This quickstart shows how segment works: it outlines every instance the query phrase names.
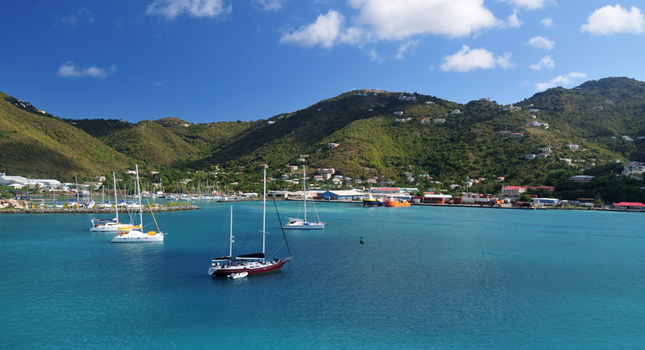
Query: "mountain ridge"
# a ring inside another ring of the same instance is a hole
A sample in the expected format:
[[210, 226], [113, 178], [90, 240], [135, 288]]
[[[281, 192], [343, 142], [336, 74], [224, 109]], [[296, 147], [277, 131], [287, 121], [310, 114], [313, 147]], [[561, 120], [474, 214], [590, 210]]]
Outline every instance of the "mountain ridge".
[[[177, 118], [169, 118], [133, 123], [112, 119], [70, 120], [44, 114], [30, 104], [20, 107], [15, 106], [17, 99], [3, 94], [3, 122], [9, 121], [9, 115], [24, 116], [11, 119], [15, 125], [33, 118], [32, 125], [41, 118], [66, 124], [75, 129], [65, 129], [65, 136], [76, 129], [83, 140], [76, 149], [65, 143], [55, 147], [66, 151], [56, 155], [63, 158], [53, 164], [30, 159], [31, 166], [19, 166], [20, 161], [5, 154], [0, 159], [0, 169], [12, 173], [26, 172], [45, 174], [32, 168], [54, 169], [49, 173], [68, 177], [75, 173], [89, 176], [110, 170], [123, 170], [135, 162], [152, 169], [210, 170], [214, 167], [229, 169], [244, 167], [251, 169], [265, 162], [277, 167], [296, 162], [299, 156], [307, 154], [310, 167], [334, 167], [340, 174], [357, 179], [377, 177], [381, 180], [403, 182], [412, 175], [427, 174], [436, 179], [454, 180], [470, 178], [501, 176], [518, 183], [543, 183], [553, 171], [567, 166], [576, 168], [578, 172], [612, 161], [645, 160], [639, 137], [645, 134], [645, 83], [625, 77], [589, 81], [571, 89], [552, 88], [510, 106], [503, 106], [489, 100], [477, 100], [462, 104], [423, 94], [372, 90], [354, 90], [319, 102], [304, 109], [250, 122], [191, 123]], [[30, 142], [18, 143], [5, 132], [0, 133], [0, 141], [5, 140], [4, 150], [31, 147], [38, 153], [49, 152], [49, 147], [38, 151], [39, 140], [48, 140], [61, 127], [55, 122], [56, 127], [33, 134]], [[550, 148], [549, 159], [526, 160], [525, 156]], [[97, 161], [91, 155], [96, 146], [101, 149]], [[573, 165], [563, 165], [559, 158], [572, 159]], [[583, 151], [568, 149], [567, 144], [577, 144]], [[633, 142], [624, 142], [626, 134], [635, 137]], [[107, 153], [113, 152], [113, 159], [100, 159]], [[533, 126], [536, 121], [549, 127]], [[514, 133], [523, 135], [518, 138], [510, 137]]]

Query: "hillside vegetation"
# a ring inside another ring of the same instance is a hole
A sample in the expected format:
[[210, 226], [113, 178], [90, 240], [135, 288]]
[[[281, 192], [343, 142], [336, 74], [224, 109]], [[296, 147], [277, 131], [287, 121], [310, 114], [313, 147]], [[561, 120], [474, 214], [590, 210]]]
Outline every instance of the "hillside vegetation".
[[76, 175], [88, 176], [92, 174], [98, 175], [112, 170], [125, 168], [130, 162], [128, 157], [116, 151], [83, 131], [60, 120], [46, 115], [29, 104], [25, 104], [18, 100], [0, 92], [0, 171], [33, 178], [54, 177], [69, 179]]
[[[275, 176], [284, 173], [284, 164], [297, 164], [298, 156], [305, 155], [310, 168], [334, 168], [339, 175], [364, 180], [370, 178], [423, 188], [439, 186], [436, 182], [462, 184], [469, 179], [494, 179], [504, 177], [505, 184], [531, 185], [554, 184], [565, 185], [561, 180], [575, 174], [592, 173], [598, 169], [613, 170], [607, 167], [618, 162], [645, 161], [643, 141], [645, 134], [645, 83], [627, 78], [607, 78], [587, 82], [573, 89], [553, 88], [510, 106], [499, 105], [494, 101], [482, 100], [459, 104], [428, 95], [368, 90], [351, 91], [320, 102], [305, 109], [252, 122], [225, 122], [194, 124], [175, 118], [130, 123], [118, 120], [65, 120], [42, 113], [29, 104], [20, 105], [16, 99], [2, 94], [0, 113], [0, 169], [13, 174], [69, 178], [74, 174], [95, 175], [127, 169], [136, 161], [145, 169], [164, 171], [178, 177], [190, 171], [221, 169], [220, 180], [226, 172], [251, 173], [261, 164], [269, 164]], [[502, 185], [491, 181], [484, 191], [496, 191]], [[245, 180], [241, 177], [228, 176], [225, 181]]]

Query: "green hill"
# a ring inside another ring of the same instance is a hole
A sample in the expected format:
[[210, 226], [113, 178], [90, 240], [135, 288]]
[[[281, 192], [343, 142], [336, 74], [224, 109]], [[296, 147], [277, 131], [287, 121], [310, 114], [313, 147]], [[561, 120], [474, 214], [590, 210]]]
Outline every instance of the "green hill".
[[[91, 175], [125, 168], [134, 161], [153, 170], [208, 170], [215, 166], [229, 171], [245, 168], [247, 173], [265, 162], [280, 172], [285, 164], [296, 163], [299, 155], [306, 155], [310, 168], [335, 167], [337, 174], [356, 179], [374, 178], [422, 187], [437, 186], [432, 181], [461, 184], [468, 179], [493, 179], [502, 175], [507, 183], [526, 185], [556, 183], [570, 175], [604, 169], [617, 161], [645, 161], [645, 153], [641, 137], [645, 135], [645, 83], [627, 78], [608, 78], [587, 82], [573, 89], [555, 88], [539, 93], [512, 106], [502, 106], [493, 101], [482, 100], [459, 104], [428, 95], [368, 90], [351, 91], [323, 101], [304, 109], [252, 122], [224, 122], [195, 124], [175, 118], [167, 118], [133, 124], [124, 121], [99, 119], [67, 120], [44, 114], [30, 104], [3, 95], [0, 123], [1, 169], [14, 174], [68, 177], [75, 174]], [[491, 183], [489, 190], [493, 191], [502, 184]], [[227, 181], [241, 180], [230, 176]]]
[[100, 141], [79, 129], [36, 109], [30, 104], [0, 93], [0, 170], [8, 173], [36, 178], [58, 178], [68, 180], [72, 179], [74, 175], [87, 176], [93, 176], [106, 173], [116, 169], [126, 169], [131, 162], [126, 156], [115, 151]]

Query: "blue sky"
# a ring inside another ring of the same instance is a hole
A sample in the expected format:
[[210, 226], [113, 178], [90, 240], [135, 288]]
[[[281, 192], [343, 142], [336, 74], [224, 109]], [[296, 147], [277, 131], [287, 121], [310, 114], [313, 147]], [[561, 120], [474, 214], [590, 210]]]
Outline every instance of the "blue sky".
[[645, 81], [645, 5], [640, 1], [484, 0], [143, 0], [79, 1], [23, 0], [5, 2], [0, 9], [0, 29], [3, 37], [0, 58], [0, 90], [63, 118], [116, 118], [133, 122], [174, 116], [195, 123], [265, 119], [280, 113], [292, 112], [347, 91], [366, 88], [427, 94], [461, 103], [487, 96], [501, 104], [518, 102], [552, 86], [574, 87], [586, 81], [619, 75]]

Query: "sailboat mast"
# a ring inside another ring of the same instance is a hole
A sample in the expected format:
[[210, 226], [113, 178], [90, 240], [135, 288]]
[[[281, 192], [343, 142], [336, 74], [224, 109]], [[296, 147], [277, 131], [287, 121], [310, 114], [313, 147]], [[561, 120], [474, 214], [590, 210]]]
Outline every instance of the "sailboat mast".
[[118, 214], [118, 206], [117, 191], [115, 174], [113, 171], [113, 178], [114, 190], [115, 210], [116, 218], [116, 222], [119, 223]]
[[232, 258], [232, 246], [234, 241], [233, 238], [234, 238], [233, 233], [233, 206], [231, 206], [230, 209], [230, 242], [229, 253], [229, 257]]
[[140, 192], [139, 181], [138, 165], [136, 163], [135, 166], [136, 174], [137, 190], [138, 200], [140, 211], [140, 218], [141, 232], [143, 232], [143, 228], [142, 211], [142, 205]]
[[306, 201], [307, 201], [306, 182], [306, 177], [305, 164], [303, 164], [303, 193], [304, 213], [304, 222], [307, 222], [307, 216], [306, 218], [307, 212]]
[[263, 227], [262, 231], [263, 235], [263, 245], [262, 252], [263, 256], [262, 261], [264, 261], [264, 258], [266, 241], [265, 237], [266, 233], [266, 181], [267, 183], [266, 174], [266, 165], [264, 165], [263, 180], [264, 185], [263, 188]]

